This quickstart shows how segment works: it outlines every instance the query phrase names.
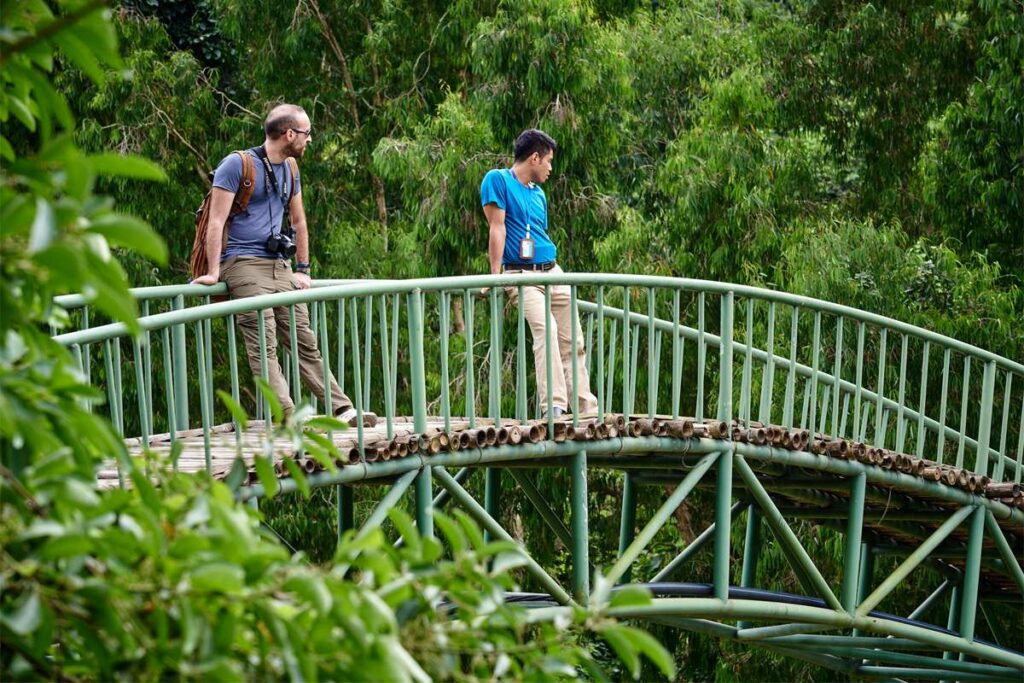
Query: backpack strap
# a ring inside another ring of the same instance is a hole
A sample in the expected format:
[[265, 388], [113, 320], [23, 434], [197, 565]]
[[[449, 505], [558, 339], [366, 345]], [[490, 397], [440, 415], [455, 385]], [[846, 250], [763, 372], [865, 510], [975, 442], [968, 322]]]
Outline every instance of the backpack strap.
[[289, 197], [289, 203], [294, 196], [295, 196], [300, 174], [297, 162], [293, 157], [288, 157], [287, 160], [291, 173], [292, 180]]
[[232, 217], [246, 211], [248, 205], [251, 199], [255, 186], [255, 170], [254, 161], [251, 154], [246, 151], [235, 151], [240, 156], [242, 164], [242, 175], [240, 180], [239, 189], [236, 194], [230, 214]]

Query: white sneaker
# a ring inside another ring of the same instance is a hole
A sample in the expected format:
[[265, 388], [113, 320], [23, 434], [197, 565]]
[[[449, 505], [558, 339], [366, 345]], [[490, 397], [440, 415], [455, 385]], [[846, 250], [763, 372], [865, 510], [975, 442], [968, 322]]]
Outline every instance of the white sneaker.
[[[338, 419], [346, 423], [351, 427], [356, 427], [358, 423], [358, 413], [353, 406], [336, 415]], [[376, 426], [378, 417], [375, 413], [368, 411], [363, 411], [362, 416], [363, 426], [372, 428]]]

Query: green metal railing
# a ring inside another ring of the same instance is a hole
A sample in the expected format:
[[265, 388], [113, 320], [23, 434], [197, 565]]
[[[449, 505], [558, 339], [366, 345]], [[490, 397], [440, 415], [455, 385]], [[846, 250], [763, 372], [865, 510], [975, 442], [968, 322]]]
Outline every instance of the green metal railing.
[[[236, 316], [284, 306], [294, 322], [297, 305], [307, 305], [327, 373], [332, 372], [358, 409], [381, 413], [389, 440], [400, 417], [411, 416], [417, 433], [437, 418], [448, 432], [455, 420], [525, 425], [551, 407], [555, 344], [548, 343], [543, 372], [548, 379], [546, 396], [537, 396], [522, 294], [526, 287], [541, 287], [548, 312], [555, 287], [569, 287], [569, 310], [582, 324], [567, 335], [573, 348], [581, 333], [586, 359], [566, 358], [575, 405], [581, 373], [588, 372], [600, 419], [610, 415], [717, 420], [741, 429], [770, 424], [883, 449], [999, 482], [1020, 483], [1024, 465], [1024, 365], [969, 344], [871, 313], [786, 293], [708, 281], [612, 274], [531, 274], [392, 281], [319, 282], [310, 290], [213, 303], [224, 288], [176, 287], [136, 290], [143, 314], [136, 339], [120, 324], [98, 324], [80, 297], [60, 298], [78, 329], [55, 336], [73, 352], [89, 381], [106, 389], [105, 411], [122, 434], [146, 442], [157, 431], [177, 440], [198, 429], [209, 469], [211, 429], [233, 417], [214, 395], [218, 387], [259, 417], [269, 416], [269, 405], [240, 372]], [[696, 486], [714, 489], [714, 521], [651, 580], [669, 580], [704, 547], [714, 552], [710, 598], [658, 598], [652, 607], [616, 612], [753, 644], [856, 676], [996, 680], [1024, 671], [1024, 655], [976, 639], [984, 570], [1006, 578], [1019, 604], [1024, 582], [1019, 556], [1024, 513], [993, 498], [853, 460], [741, 441], [632, 435], [593, 441], [556, 441], [554, 420], [548, 417], [547, 440], [371, 462], [361, 427], [356, 430], [358, 459], [335, 471], [310, 474], [308, 486], [337, 486], [339, 531], [355, 524], [349, 483], [398, 479], [366, 523], [379, 526], [388, 508], [408, 489], [414, 491], [418, 527], [432, 534], [433, 508], [451, 498], [476, 520], [490, 538], [512, 539], [500, 522], [501, 467], [560, 466], [570, 470], [570, 524], [564, 524], [527, 477], [512, 469], [516, 483], [571, 552], [571, 586], [564, 587], [526, 553], [528, 575], [556, 601], [568, 605], [591, 593], [587, 496], [588, 466], [624, 469], [617, 558], [600, 585], [628, 581], [639, 557]], [[936, 627], [895, 621], [875, 611], [917, 567], [941, 553], [961, 567], [912, 613], [912, 620], [948, 599], [948, 618]], [[821, 606], [737, 599], [733, 590], [754, 585], [765, 526], [772, 531], [802, 590]], [[841, 579], [835, 590], [787, 520], [809, 514], [836, 520], [844, 533]], [[881, 488], [942, 503], [939, 508], [895, 511], [886, 523], [919, 544], [888, 548], [865, 542], [865, 510]], [[779, 465], [787, 472], [815, 471], [828, 476], [845, 501], [804, 492], [822, 504], [809, 510], [782, 506], [773, 493], [790, 483], [777, 477], [766, 485], [764, 473]], [[637, 487], [653, 483], [673, 487], [649, 520], [637, 520]], [[329, 413], [300, 387], [297, 359], [282, 350], [280, 361], [295, 400]], [[462, 484], [469, 467], [485, 469], [483, 505]], [[733, 568], [733, 523], [745, 516], [743, 563]], [[897, 568], [875, 582], [874, 557], [881, 551], [898, 556]], [[239, 495], [258, 498], [264, 488], [253, 484]], [[265, 378], [269, 361], [263, 341], [260, 366]], [[543, 338], [554, 341], [550, 314]], [[295, 490], [295, 480], [285, 479], [280, 490]]]
[[[413, 281], [320, 282], [311, 290], [242, 300], [206, 303], [224, 289], [183, 286], [134, 290], [143, 311], [141, 339], [129, 340], [122, 325], [101, 325], [55, 336], [81, 356], [83, 371], [109, 389], [107, 410], [117, 426], [146, 438], [158, 429], [201, 427], [229, 417], [214, 399], [214, 357], [219, 370], [229, 367], [232, 395], [241, 401], [235, 316], [273, 306], [311, 305], [311, 320], [321, 344], [326, 373], [330, 369], [361, 410], [376, 408], [391, 426], [395, 414], [415, 414], [415, 394], [428, 380], [415, 381], [416, 372], [431, 367], [431, 404], [448, 420], [456, 408], [473, 424], [477, 415], [521, 422], [545, 410], [551, 395], [529, 402], [533, 389], [521, 296], [506, 325], [504, 287], [544, 286], [549, 303], [552, 286], [570, 285], [572, 307], [582, 315], [589, 374], [601, 414], [613, 412], [679, 416], [687, 411], [698, 419], [708, 416], [792, 427], [850, 439], [963, 468], [996, 480], [1021, 482], [1024, 447], [1024, 366], [974, 346], [876, 315], [794, 295], [722, 283], [654, 277], [574, 274], [570, 275], [475, 276]], [[316, 401], [300, 387], [296, 358], [286, 357], [282, 364], [296, 400]], [[464, 344], [451, 348], [452, 307], [461, 305]], [[88, 325], [89, 313], [81, 297], [61, 297], [56, 303], [80, 310], [79, 320]], [[124, 409], [124, 397], [133, 396], [138, 407], [130, 420]], [[432, 356], [417, 367], [416, 349], [427, 345]], [[134, 369], [127, 386], [119, 371], [125, 359]], [[480, 287], [491, 287], [485, 306], [476, 305]], [[211, 322], [223, 318], [228, 324], [214, 336]], [[419, 293], [419, 319], [413, 319], [414, 292]], [[267, 406], [247, 397], [259, 417]], [[505, 366], [515, 366], [514, 377], [502, 375]], [[708, 352], [719, 352], [717, 362], [708, 363]], [[717, 298], [719, 316], [708, 315]], [[185, 308], [189, 297], [203, 304]], [[201, 350], [202, 362], [188, 357]], [[413, 383], [397, 381], [412, 374]]]

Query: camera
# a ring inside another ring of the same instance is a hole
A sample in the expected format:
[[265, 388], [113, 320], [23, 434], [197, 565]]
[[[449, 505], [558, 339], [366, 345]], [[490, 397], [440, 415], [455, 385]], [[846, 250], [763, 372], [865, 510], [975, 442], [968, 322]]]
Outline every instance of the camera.
[[290, 259], [296, 254], [296, 246], [291, 234], [283, 232], [271, 234], [268, 238], [266, 245], [267, 251], [276, 254], [284, 259]]

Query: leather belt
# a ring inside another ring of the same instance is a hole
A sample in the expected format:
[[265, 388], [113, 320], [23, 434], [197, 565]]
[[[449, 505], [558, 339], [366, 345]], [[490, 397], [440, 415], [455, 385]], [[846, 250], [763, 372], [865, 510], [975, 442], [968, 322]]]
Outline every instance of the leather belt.
[[548, 271], [554, 268], [556, 264], [555, 260], [550, 262], [538, 263], [509, 263], [503, 264], [503, 269], [506, 270], [543, 271]]

